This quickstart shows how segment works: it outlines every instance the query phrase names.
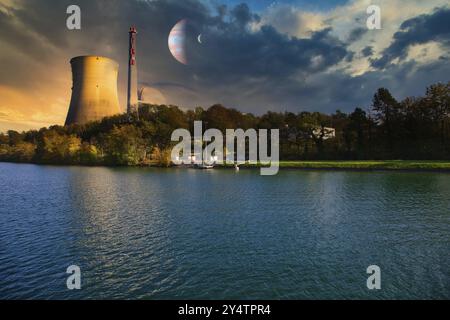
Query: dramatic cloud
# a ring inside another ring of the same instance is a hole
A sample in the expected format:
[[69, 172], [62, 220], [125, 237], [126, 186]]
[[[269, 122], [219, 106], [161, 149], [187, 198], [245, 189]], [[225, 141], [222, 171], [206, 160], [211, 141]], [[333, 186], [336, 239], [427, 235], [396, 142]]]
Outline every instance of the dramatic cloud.
[[349, 43], [350, 42], [354, 42], [359, 40], [363, 37], [365, 33], [369, 31], [367, 28], [359, 27], [357, 28], [352, 30], [348, 38]]
[[377, 68], [384, 68], [390, 63], [397, 58], [401, 60], [406, 58], [409, 48], [414, 45], [427, 43], [433, 41], [441, 42], [443, 45], [448, 47], [450, 44], [450, 8], [440, 8], [435, 10], [432, 14], [424, 14], [404, 22], [400, 27], [400, 31], [394, 34], [393, 41], [391, 45], [383, 51], [383, 55], [382, 58], [374, 60], [371, 64]]
[[309, 36], [311, 32], [321, 30], [327, 26], [324, 15], [319, 13], [306, 11], [290, 5], [279, 4], [270, 7], [261, 18], [259, 25], [270, 25], [277, 29], [281, 33], [300, 38]]
[[361, 52], [364, 57], [368, 57], [372, 55], [373, 53], [373, 48], [374, 47], [369, 46], [365, 47], [362, 51], [361, 49]]
[[[120, 63], [119, 78], [119, 93], [122, 106], [125, 110], [128, 43], [128, 29], [133, 23], [138, 29], [138, 53], [139, 81], [146, 89], [145, 100], [174, 104], [185, 107], [208, 106], [217, 103], [259, 114], [269, 110], [298, 112], [304, 110], [332, 112], [338, 108], [345, 111], [368, 105], [375, 90], [382, 85], [401, 96], [421, 94], [426, 86], [434, 82], [448, 80], [448, 51], [441, 48], [448, 43], [448, 8], [442, 7], [443, 0], [432, 0], [428, 6], [417, 0], [393, 0], [382, 3], [383, 30], [369, 31], [365, 26], [367, 0], [349, 1], [333, 7], [329, 5], [322, 11], [276, 2], [266, 8], [259, 2], [240, 3], [236, 1], [176, 0], [76, 0], [82, 11], [82, 31], [69, 31], [66, 27], [66, 7], [74, 2], [70, 0], [0, 0], [0, 132], [9, 128], [25, 129], [64, 122], [70, 100], [71, 74], [69, 61], [73, 56], [93, 54], [111, 57]], [[187, 44], [189, 64], [185, 66], [177, 62], [168, 51], [167, 38], [172, 27], [183, 18], [188, 20]], [[197, 40], [198, 34], [202, 34], [202, 45]], [[438, 3], [441, 9], [434, 9]]]

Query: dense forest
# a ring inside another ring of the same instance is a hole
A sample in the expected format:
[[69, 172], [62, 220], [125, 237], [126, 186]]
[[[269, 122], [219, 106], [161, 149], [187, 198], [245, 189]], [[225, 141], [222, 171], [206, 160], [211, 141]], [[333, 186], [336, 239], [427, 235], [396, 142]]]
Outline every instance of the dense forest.
[[[229, 109], [219, 105], [215, 105], [206, 110], [199, 107], [194, 110], [184, 111], [175, 106], [141, 105], [138, 119], [131, 119], [125, 114], [107, 118], [84, 125], [56, 126], [23, 132], [9, 131], [0, 135], [0, 161], [44, 163], [49, 164], [118, 165], [147, 165], [151, 164], [170, 165], [170, 152], [174, 143], [170, 141], [172, 132], [180, 127], [193, 131], [193, 121], [202, 120], [205, 128], [230, 129], [280, 129], [280, 159], [285, 160], [386, 160], [394, 159], [413, 160], [450, 160], [450, 83], [445, 84], [439, 83], [427, 88], [425, 95], [420, 97], [410, 97], [398, 102], [386, 88], [380, 88], [375, 94], [370, 108], [366, 111], [359, 107], [349, 114], [339, 111], [329, 115], [317, 112], [283, 113], [269, 112], [261, 116], [242, 113], [235, 109]], [[326, 139], [326, 128], [336, 128], [336, 138]]]

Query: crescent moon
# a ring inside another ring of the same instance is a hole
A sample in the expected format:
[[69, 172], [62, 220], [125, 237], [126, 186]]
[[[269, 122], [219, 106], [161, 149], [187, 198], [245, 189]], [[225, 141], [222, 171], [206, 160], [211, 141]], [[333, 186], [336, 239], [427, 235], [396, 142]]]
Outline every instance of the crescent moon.
[[202, 36], [202, 34], [200, 34], [197, 39], [200, 44], [202, 44], [201, 38]]
[[186, 55], [186, 31], [187, 19], [182, 19], [173, 27], [169, 35], [168, 40], [168, 46], [171, 53], [176, 60], [181, 63], [187, 65], [188, 63]]

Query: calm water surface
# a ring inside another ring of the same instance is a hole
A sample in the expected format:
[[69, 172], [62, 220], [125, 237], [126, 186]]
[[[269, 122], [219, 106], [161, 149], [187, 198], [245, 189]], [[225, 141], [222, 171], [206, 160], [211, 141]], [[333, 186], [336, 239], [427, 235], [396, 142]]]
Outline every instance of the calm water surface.
[[[365, 298], [374, 299], [397, 298], [450, 298], [450, 174], [428, 173], [291, 171], [284, 171], [273, 177], [261, 177], [256, 170], [236, 172], [229, 170], [202, 171], [178, 169], [106, 168], [61, 167], [8, 164], [2, 163], [0, 169], [0, 299], [92, 299], [96, 298], [157, 299], [318, 299]], [[82, 291], [69, 291], [66, 287], [66, 267], [76, 264], [82, 268]], [[382, 269], [382, 290], [368, 291], [366, 268], [374, 263]]]

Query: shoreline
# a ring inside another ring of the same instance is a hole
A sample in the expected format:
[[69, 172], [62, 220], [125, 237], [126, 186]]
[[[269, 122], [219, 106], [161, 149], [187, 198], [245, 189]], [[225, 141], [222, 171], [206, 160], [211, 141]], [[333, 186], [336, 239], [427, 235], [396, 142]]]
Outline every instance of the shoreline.
[[[401, 172], [435, 172], [450, 173], [450, 161], [434, 160], [436, 161], [419, 160], [415, 161], [411, 160], [385, 160], [373, 161], [369, 160], [365, 161], [331, 161], [328, 160], [324, 161], [280, 161], [280, 170], [326, 171], [342, 171], [365, 172], [376, 172], [380, 171]], [[239, 167], [242, 169], [256, 169], [261, 167], [261, 165], [252, 165], [246, 164]], [[233, 168], [232, 166], [224, 165], [223, 166], [219, 166], [219, 168]]]
[[[279, 166], [280, 170], [293, 170], [316, 171], [344, 171], [367, 172], [387, 171], [396, 172], [435, 172], [450, 173], [450, 161], [436, 160], [432, 161], [422, 160], [385, 160], [373, 161], [369, 160], [365, 161], [332, 161], [326, 160], [324, 161], [280, 161]], [[0, 163], [29, 164], [43, 166], [67, 166], [90, 167], [131, 168], [156, 168], [179, 169], [187, 169], [191, 166], [171, 166], [167, 167], [156, 164], [136, 165], [116, 165], [98, 164], [94, 165], [82, 164], [63, 164], [47, 163], [25, 162], [20, 162], [0, 161]], [[243, 164], [239, 166], [242, 170], [260, 169], [264, 165], [258, 164]], [[215, 169], [224, 170], [230, 170], [234, 169], [234, 165], [223, 164], [215, 166]]]

